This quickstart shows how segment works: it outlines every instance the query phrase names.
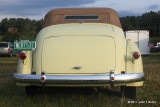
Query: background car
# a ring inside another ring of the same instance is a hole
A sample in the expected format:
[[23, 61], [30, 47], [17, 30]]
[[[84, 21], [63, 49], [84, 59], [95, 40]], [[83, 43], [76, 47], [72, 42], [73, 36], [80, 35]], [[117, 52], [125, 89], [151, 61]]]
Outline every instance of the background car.
[[0, 42], [0, 55], [3, 56], [9, 56], [9, 57], [13, 56], [14, 52], [14, 45], [10, 42]]
[[150, 52], [160, 52], [160, 46], [159, 42], [155, 43], [151, 44], [153, 43], [149, 43]]

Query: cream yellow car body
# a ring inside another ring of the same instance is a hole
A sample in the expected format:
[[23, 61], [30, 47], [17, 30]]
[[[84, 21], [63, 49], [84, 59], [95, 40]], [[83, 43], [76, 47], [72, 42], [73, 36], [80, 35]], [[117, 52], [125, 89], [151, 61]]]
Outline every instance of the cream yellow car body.
[[[134, 73], [143, 73], [143, 68], [141, 55], [139, 59], [133, 59], [133, 52], [140, 52], [135, 43], [130, 40], [126, 40], [122, 28], [110, 24], [96, 23], [72, 23], [70, 24], [65, 24], [53, 25], [45, 28], [41, 30], [36, 39], [37, 45], [36, 50], [32, 51], [25, 51], [27, 58], [24, 60], [19, 59], [18, 66], [17, 74], [32, 74], [32, 72], [36, 72], [35, 76], [36, 75], [41, 75], [42, 72], [45, 72], [45, 75], [82, 75], [80, 76], [87, 75], [110, 75], [110, 70], [115, 70], [115, 75], [124, 72], [127, 74]], [[55, 84], [47, 84], [46, 82], [45, 86], [106, 86], [112, 84], [74, 84], [76, 83], [70, 84], [59, 83]], [[137, 82], [134, 82], [114, 84], [116, 86], [126, 85], [127, 86], [143, 86], [143, 81], [141, 80]], [[21, 86], [26, 86], [37, 85], [41, 86], [41, 84], [33, 83], [29, 83], [18, 81], [17, 80], [17, 84]], [[81, 69], [73, 69], [78, 66]]]

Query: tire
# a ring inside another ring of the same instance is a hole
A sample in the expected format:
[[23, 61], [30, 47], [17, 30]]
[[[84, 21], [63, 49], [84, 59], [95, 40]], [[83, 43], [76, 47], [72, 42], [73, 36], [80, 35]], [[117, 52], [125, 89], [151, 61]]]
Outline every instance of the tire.
[[131, 87], [121, 86], [121, 93], [122, 97], [133, 99], [137, 98], [136, 97], [136, 93], [137, 87]]
[[26, 91], [26, 95], [29, 96], [33, 96], [42, 94], [42, 88], [38, 86], [27, 86], [25, 87]]

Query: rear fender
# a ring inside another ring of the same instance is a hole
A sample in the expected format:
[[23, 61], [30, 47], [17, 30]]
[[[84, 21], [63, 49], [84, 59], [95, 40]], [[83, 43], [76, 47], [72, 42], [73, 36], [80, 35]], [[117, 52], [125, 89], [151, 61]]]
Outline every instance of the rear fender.
[[18, 75], [19, 74], [31, 74], [32, 64], [32, 52], [30, 51], [24, 51], [25, 54], [26, 52], [26, 56], [27, 56], [25, 60], [22, 60], [19, 58], [17, 70]]
[[141, 55], [139, 58], [140, 59], [134, 59], [133, 57], [133, 53], [136, 52], [140, 53], [140, 52], [136, 44], [133, 42], [132, 41], [130, 38], [128, 41], [127, 39], [127, 49], [126, 64], [126, 69], [127, 73], [139, 73], [143, 72], [143, 68]]
[[[143, 71], [142, 59], [141, 55], [139, 59], [134, 59], [133, 56], [134, 51], [135, 52], [139, 52], [140, 54], [140, 52], [136, 44], [134, 42], [133, 43], [131, 39], [128, 39], [127, 42], [127, 49], [126, 64], [126, 72], [129, 73], [142, 73]], [[128, 86], [143, 86], [143, 81], [141, 82], [133, 82], [135, 83], [125, 84]]]

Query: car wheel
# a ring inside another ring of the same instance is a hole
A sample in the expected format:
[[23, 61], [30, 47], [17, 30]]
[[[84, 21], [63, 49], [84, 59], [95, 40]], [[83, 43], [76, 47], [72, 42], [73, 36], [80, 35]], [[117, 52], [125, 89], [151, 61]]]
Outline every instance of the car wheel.
[[25, 87], [26, 91], [26, 95], [29, 96], [33, 96], [37, 95], [42, 94], [42, 88], [38, 86], [27, 86]]
[[122, 97], [124, 97], [134, 99], [136, 98], [136, 93], [137, 87], [133, 87], [121, 86], [121, 93]]

